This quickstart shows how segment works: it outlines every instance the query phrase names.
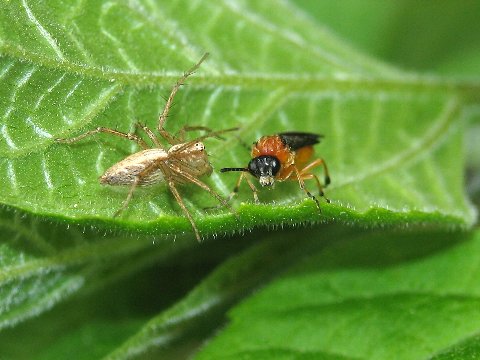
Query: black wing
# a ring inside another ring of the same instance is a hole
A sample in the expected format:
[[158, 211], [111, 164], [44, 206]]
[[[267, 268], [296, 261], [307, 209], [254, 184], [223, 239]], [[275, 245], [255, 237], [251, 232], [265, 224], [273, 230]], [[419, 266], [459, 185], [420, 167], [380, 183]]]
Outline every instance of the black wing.
[[303, 147], [308, 146], [314, 145], [320, 142], [320, 138], [324, 135], [310, 133], [300, 132], [284, 132], [278, 134], [285, 145], [289, 146], [289, 148], [295, 151]]

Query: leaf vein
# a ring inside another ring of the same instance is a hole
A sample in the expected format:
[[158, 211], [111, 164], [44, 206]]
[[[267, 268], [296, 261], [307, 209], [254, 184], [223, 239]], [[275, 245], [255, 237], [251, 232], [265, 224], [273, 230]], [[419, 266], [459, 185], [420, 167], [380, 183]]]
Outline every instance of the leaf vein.
[[1, 128], [1, 132], [4, 139], [8, 146], [13, 150], [17, 150], [18, 148], [17, 146], [10, 136], [8, 132], [7, 125], [5, 124], [3, 124]]
[[356, 174], [354, 178], [347, 179], [340, 183], [332, 184], [331, 189], [337, 189], [348, 186], [365, 180], [370, 177], [379, 175], [399, 166], [405, 166], [407, 162], [412, 161], [430, 151], [448, 132], [454, 121], [455, 115], [458, 115], [460, 103], [457, 97], [451, 97], [443, 109], [443, 113], [439, 114], [438, 119], [419, 141], [412, 143], [410, 147], [380, 164], [370, 167], [369, 171]]
[[12, 190], [17, 194], [18, 188], [17, 179], [13, 163], [11, 160], [7, 160], [7, 173], [9, 182], [11, 185]]
[[55, 52], [58, 58], [62, 61], [65, 59], [62, 52], [59, 47], [56, 41], [44, 27], [40, 23], [33, 13], [28, 5], [26, 0], [22, 0], [22, 5], [26, 12], [28, 18], [35, 26], [39, 32]]
[[31, 117], [27, 117], [26, 122], [34, 131], [38, 136], [46, 138], [52, 138], [53, 136], [47, 131], [38, 125], [34, 123]]
[[51, 190], [54, 188], [54, 187], [52, 183], [51, 176], [48, 168], [47, 166], [46, 159], [43, 155], [41, 162], [42, 173], [44, 177], [45, 183], [48, 189]]

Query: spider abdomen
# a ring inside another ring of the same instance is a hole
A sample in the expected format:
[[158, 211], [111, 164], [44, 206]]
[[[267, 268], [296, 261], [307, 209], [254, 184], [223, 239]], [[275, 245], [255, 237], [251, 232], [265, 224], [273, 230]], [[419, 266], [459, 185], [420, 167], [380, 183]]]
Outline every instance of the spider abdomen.
[[[138, 185], [149, 185], [164, 181], [164, 176], [159, 164], [167, 159], [168, 155], [166, 151], [162, 149], [154, 148], [140, 151], [129, 156], [110, 167], [100, 178], [100, 183], [111, 185], [132, 185], [137, 177], [139, 178]], [[141, 173], [145, 170], [145, 174]]]

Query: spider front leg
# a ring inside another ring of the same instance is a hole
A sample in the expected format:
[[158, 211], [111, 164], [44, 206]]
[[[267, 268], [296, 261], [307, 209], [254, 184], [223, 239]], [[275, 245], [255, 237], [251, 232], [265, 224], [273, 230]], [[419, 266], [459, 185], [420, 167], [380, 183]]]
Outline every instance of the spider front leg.
[[238, 215], [228, 202], [229, 201], [225, 199], [219, 194], [203, 182], [190, 174], [187, 172], [183, 171], [179, 168], [175, 166], [172, 165], [171, 168], [179, 175], [183, 177], [187, 180], [201, 188], [209, 193], [219, 201], [220, 205], [227, 207], [238, 219]]
[[167, 118], [169, 112], [173, 104], [173, 100], [180, 87], [185, 83], [186, 79], [196, 71], [204, 60], [208, 57], [209, 53], [205, 53], [199, 61], [198, 63], [184, 73], [182, 77], [175, 83], [167, 100], [164, 108], [159, 118], [158, 129], [160, 134], [168, 143], [172, 145], [177, 144], [176, 139], [169, 133], [164, 129], [164, 125]]
[[105, 133], [109, 134], [128, 139], [128, 140], [135, 141], [138, 145], [144, 149], [150, 149], [143, 139], [134, 134], [129, 133], [125, 133], [112, 129], [103, 127], [99, 127], [95, 129], [88, 131], [76, 137], [70, 138], [69, 139], [59, 138], [55, 139], [56, 142], [70, 144], [81, 140], [89, 136], [99, 133]]
[[185, 136], [187, 132], [192, 131], [205, 131], [211, 133], [213, 133], [213, 130], [208, 127], [204, 126], [189, 126], [185, 125], [179, 130], [175, 137], [178, 139], [179, 143], [183, 143], [185, 140]]

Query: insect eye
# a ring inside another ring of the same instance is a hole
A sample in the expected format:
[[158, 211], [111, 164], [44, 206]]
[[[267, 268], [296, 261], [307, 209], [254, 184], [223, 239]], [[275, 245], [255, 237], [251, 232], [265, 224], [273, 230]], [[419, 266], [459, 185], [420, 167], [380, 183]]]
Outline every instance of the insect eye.
[[274, 157], [273, 156], [270, 163], [271, 165], [272, 171], [272, 175], [276, 175], [279, 171], [281, 166], [279, 161]]

